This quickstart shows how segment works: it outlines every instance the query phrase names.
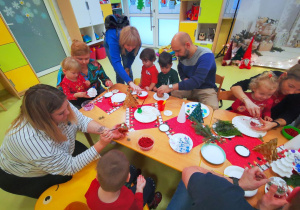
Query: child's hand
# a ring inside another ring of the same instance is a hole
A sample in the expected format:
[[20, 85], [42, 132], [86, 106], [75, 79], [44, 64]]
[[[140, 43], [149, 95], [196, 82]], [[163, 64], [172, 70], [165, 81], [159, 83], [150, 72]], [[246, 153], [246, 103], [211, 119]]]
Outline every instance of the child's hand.
[[156, 85], [153, 89], [154, 92], [157, 92], [157, 88]]
[[142, 193], [144, 188], [146, 184], [146, 182], [145, 178], [141, 175], [139, 175], [137, 179], [136, 192], [141, 192]]
[[86, 80], [85, 83], [85, 85], [89, 87], [91, 84], [89, 80]]
[[244, 112], [246, 109], [246, 107], [244, 106], [240, 106], [236, 109], [240, 112]]
[[113, 84], [114, 83], [110, 80], [107, 80], [105, 83], [106, 88], [107, 87], [111, 87]]
[[270, 117], [268, 116], [267, 116], [265, 116], [264, 119], [265, 121], [269, 121], [270, 122], [274, 120]]
[[149, 91], [151, 89], [147, 86], [146, 85], [145, 90]]
[[77, 98], [92, 98], [86, 94], [88, 93], [86, 92], [80, 92], [76, 93], [73, 95]]

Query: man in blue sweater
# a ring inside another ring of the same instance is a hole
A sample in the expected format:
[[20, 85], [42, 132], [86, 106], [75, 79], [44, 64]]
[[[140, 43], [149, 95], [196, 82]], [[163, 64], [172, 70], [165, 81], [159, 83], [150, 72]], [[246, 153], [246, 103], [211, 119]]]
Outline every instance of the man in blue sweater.
[[183, 32], [178, 32], [173, 38], [171, 43], [172, 49], [175, 53], [175, 54], [179, 59], [178, 68], [178, 72], [182, 81], [178, 83], [171, 85], [162, 85], [158, 90], [159, 93], [168, 93], [172, 91], [171, 95], [180, 98], [186, 98], [196, 100], [202, 103], [210, 106], [214, 109], [218, 109], [218, 102], [215, 81], [216, 69], [216, 65], [213, 53], [209, 49], [197, 46], [193, 44], [191, 38], [187, 33]]

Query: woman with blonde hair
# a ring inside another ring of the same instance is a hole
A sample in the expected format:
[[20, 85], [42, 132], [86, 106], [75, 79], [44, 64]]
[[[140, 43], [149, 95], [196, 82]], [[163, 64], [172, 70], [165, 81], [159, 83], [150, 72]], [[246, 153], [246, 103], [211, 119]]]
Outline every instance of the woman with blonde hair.
[[[37, 198], [47, 189], [51, 186], [65, 182], [71, 179], [73, 175], [94, 160], [100, 157], [99, 154], [113, 138], [116, 139], [124, 137], [118, 130], [111, 131], [106, 128], [95, 121], [81, 114], [73, 105], [68, 102], [66, 97], [62, 91], [50, 86], [41, 84], [32, 87], [27, 90], [23, 99], [20, 113], [6, 133], [3, 143], [0, 148], [0, 188], [11, 193], [30, 197]], [[100, 134], [100, 140], [88, 149], [85, 145], [75, 140], [77, 130], [90, 133]]]
[[[117, 83], [122, 83], [126, 82], [132, 88], [135, 90], [140, 90], [140, 87], [133, 83], [133, 76], [131, 67], [138, 52], [141, 46], [141, 41], [140, 36], [136, 28], [131, 26], [126, 26], [120, 30], [113, 28], [108, 29], [105, 34], [104, 45], [107, 55], [116, 73], [116, 79]], [[121, 62], [122, 59], [122, 64]]]
[[[300, 60], [298, 60], [298, 64], [294, 65], [289, 69], [283, 72], [281, 71], [272, 71], [278, 78], [279, 86], [276, 92], [272, 95], [273, 103], [271, 110], [271, 115], [272, 121], [268, 121], [262, 120], [263, 126], [255, 129], [258, 130], [262, 130], [266, 131], [277, 127], [286, 125], [291, 123], [299, 116], [300, 112], [299, 106], [300, 102]], [[260, 108], [254, 103], [249, 98], [244, 92], [249, 89], [249, 84], [252, 79], [258, 77], [259, 75], [252, 77], [252, 78], [240, 81], [234, 84], [231, 88], [231, 90], [236, 97], [244, 103], [251, 116], [255, 117], [259, 117], [260, 113]]]
[[[81, 68], [80, 72], [81, 74], [85, 79], [90, 81], [92, 87], [96, 88], [98, 95], [102, 93], [105, 89], [101, 86], [101, 81], [104, 86], [109, 87], [113, 85], [112, 81], [110, 79], [106, 74], [103, 68], [100, 63], [95, 60], [90, 58], [90, 49], [88, 45], [82, 41], [74, 40], [73, 41], [71, 47], [71, 57], [73, 58], [80, 64]], [[57, 82], [57, 86], [61, 89], [60, 85], [64, 77], [63, 69], [61, 68], [60, 68], [58, 73]]]

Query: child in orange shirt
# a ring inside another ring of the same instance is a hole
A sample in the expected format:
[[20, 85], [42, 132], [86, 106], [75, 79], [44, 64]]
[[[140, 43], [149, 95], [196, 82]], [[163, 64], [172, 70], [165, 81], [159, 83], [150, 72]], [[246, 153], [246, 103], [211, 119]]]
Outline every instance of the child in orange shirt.
[[[268, 121], [272, 121], [271, 114], [271, 109], [273, 105], [273, 101], [272, 96], [274, 94], [278, 87], [278, 79], [274, 73], [270, 72], [266, 72], [257, 77], [252, 79], [249, 85], [249, 88], [253, 91], [249, 93], [245, 93], [250, 100], [258, 106], [260, 107], [261, 114], [260, 115], [264, 120]], [[251, 116], [246, 107], [243, 101], [236, 99], [236, 101], [232, 104], [232, 108], [233, 112], [234, 112], [248, 116]]]
[[89, 80], [85, 80], [83, 76], [80, 74], [80, 70], [81, 66], [80, 65], [74, 58], [70, 57], [66, 57], [62, 62], [61, 64], [63, 71], [65, 75], [61, 83], [61, 86], [65, 95], [66, 95], [68, 100], [75, 106], [78, 108], [81, 108], [81, 103], [90, 98], [87, 94], [87, 90], [88, 90], [90, 86], [90, 82]]
[[152, 90], [155, 86], [158, 81], [158, 71], [153, 63], [156, 59], [155, 51], [153, 49], [149, 48], [145, 48], [141, 53], [140, 55], [140, 59], [141, 59], [143, 64], [142, 68], [141, 77], [141, 81], [139, 85], [140, 87], [145, 89], [146, 90]]

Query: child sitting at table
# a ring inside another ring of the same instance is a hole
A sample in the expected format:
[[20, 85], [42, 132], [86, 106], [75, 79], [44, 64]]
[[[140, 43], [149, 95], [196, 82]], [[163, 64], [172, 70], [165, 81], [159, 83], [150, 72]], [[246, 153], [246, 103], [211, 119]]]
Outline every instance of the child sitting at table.
[[[91, 210], [98, 209], [140, 209], [142, 210], [144, 205], [147, 203], [149, 208], [156, 208], [161, 199], [161, 193], [158, 192], [154, 194], [155, 190], [155, 184], [152, 178], [145, 179], [142, 175], [137, 176], [135, 167], [129, 165], [129, 162], [124, 153], [117, 150], [110, 150], [102, 157], [100, 159], [97, 165], [97, 177], [92, 181], [90, 186], [85, 195], [88, 206]], [[130, 185], [135, 182], [136, 180], [136, 185], [128, 188], [124, 185], [126, 182]]]
[[90, 98], [87, 94], [87, 90], [88, 90], [90, 86], [90, 82], [89, 80], [85, 80], [83, 76], [80, 73], [81, 66], [80, 65], [74, 58], [70, 57], [66, 57], [62, 62], [61, 64], [63, 71], [64, 75], [65, 75], [60, 85], [61, 86], [64, 93], [67, 97], [67, 98], [75, 107], [80, 108], [81, 108], [81, 104], [89, 98]]
[[156, 85], [153, 89], [155, 91], [162, 85], [167, 85], [174, 84], [179, 82], [179, 79], [177, 71], [171, 68], [172, 66], [172, 56], [170, 53], [166, 52], [162, 52], [159, 57], [158, 62], [160, 66], [161, 70], [161, 71], [158, 75], [158, 81]]
[[[253, 92], [245, 93], [250, 100], [255, 104], [260, 107], [261, 114], [260, 115], [264, 120], [268, 121], [272, 121], [271, 114], [271, 110], [273, 103], [272, 95], [274, 94], [278, 87], [278, 79], [274, 73], [270, 72], [266, 72], [257, 77], [252, 79], [249, 85], [249, 89]], [[232, 105], [232, 110], [237, 113], [248, 116], [251, 116], [246, 107], [243, 101], [236, 99], [236, 100]]]
[[144, 89], [147, 90], [152, 90], [155, 86], [157, 82], [158, 71], [153, 63], [156, 59], [155, 51], [153, 49], [149, 48], [145, 48], [141, 53], [140, 56], [141, 61], [142, 59], [143, 67], [142, 65], [141, 80], [139, 86]]

